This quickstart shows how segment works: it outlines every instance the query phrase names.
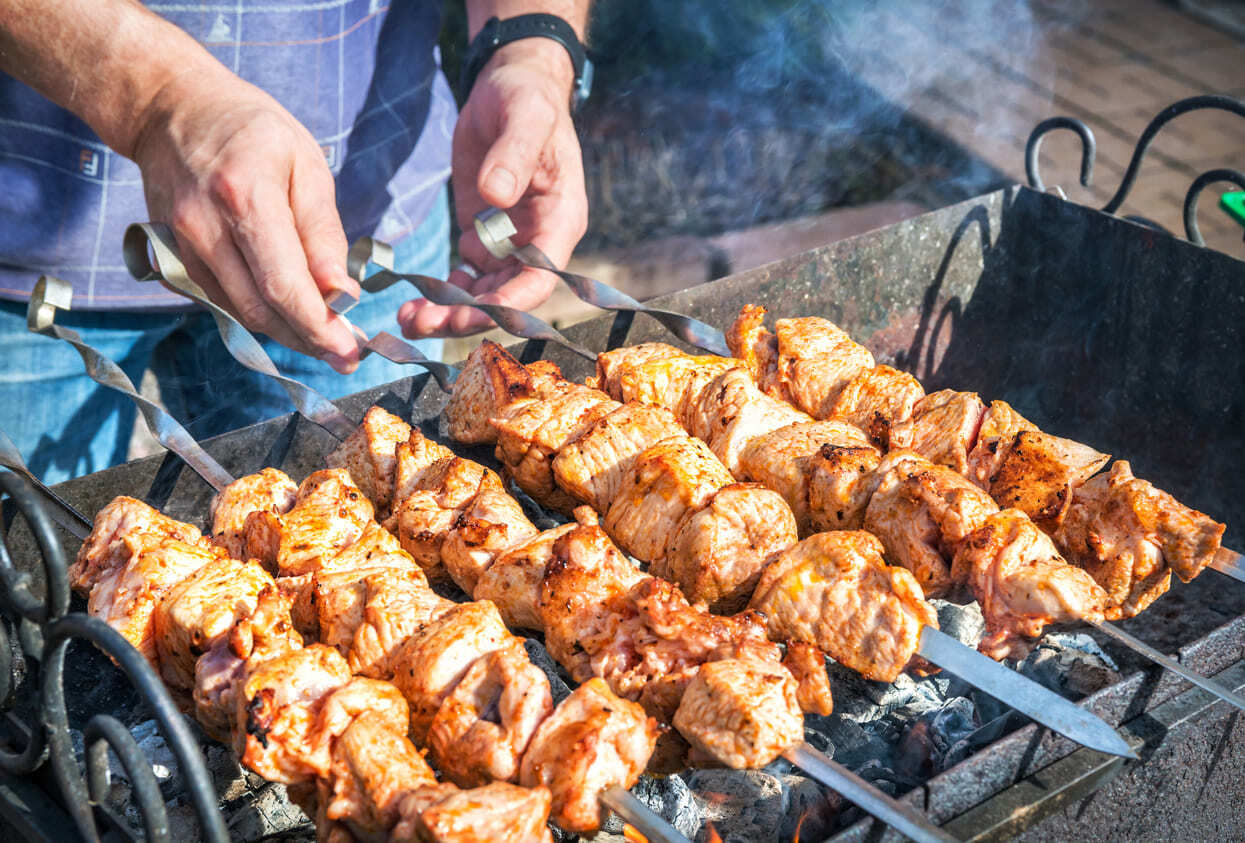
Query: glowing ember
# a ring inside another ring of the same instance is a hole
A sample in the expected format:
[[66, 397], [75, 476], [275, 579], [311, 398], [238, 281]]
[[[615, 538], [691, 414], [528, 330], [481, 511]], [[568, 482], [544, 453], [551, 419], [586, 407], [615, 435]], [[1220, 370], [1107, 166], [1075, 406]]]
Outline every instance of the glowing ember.
[[707, 834], [704, 839], [705, 843], [724, 843], [711, 822], [707, 822], [705, 827]]
[[623, 835], [626, 840], [635, 843], [648, 843], [648, 838], [629, 824], [624, 823], [623, 831]]
[[799, 843], [801, 829], [804, 822], [808, 817], [812, 810], [811, 805], [802, 812], [797, 822], [792, 840], [792, 843]]

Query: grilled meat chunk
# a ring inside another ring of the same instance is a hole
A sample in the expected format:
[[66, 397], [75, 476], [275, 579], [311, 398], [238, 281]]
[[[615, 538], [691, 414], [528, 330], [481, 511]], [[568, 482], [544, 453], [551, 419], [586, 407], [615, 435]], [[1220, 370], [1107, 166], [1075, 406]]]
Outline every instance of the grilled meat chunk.
[[429, 843], [490, 843], [501, 840], [517, 843], [552, 843], [552, 836], [546, 824], [549, 819], [551, 796], [546, 788], [524, 788], [501, 782], [495, 782], [488, 785], [464, 791], [447, 785], [423, 788], [405, 795], [400, 802], [400, 819], [389, 838], [394, 841], [417, 840]]
[[260, 472], [239, 478], [215, 495], [211, 500], [212, 542], [225, 549], [232, 558], [247, 560], [245, 524], [250, 512], [263, 511], [279, 516], [287, 512], [295, 503], [298, 485], [283, 472], [273, 468], [264, 468]]
[[733, 475], [741, 472], [740, 456], [751, 440], [793, 424], [813, 421], [808, 415], [779, 400], [763, 394], [743, 369], [735, 368], [724, 372], [709, 382], [690, 411], [690, 415], [681, 419], [691, 434], [709, 444], [713, 452]]
[[329, 763], [328, 741], [315, 728], [316, 720], [327, 696], [351, 680], [348, 664], [335, 649], [314, 643], [262, 661], [247, 660], [240, 688], [236, 695], [236, 717], [233, 734], [235, 751], [244, 765], [268, 780], [289, 784], [309, 781], [318, 776], [327, 775]]
[[762, 391], [781, 400], [792, 400], [789, 392], [784, 389], [779, 378], [778, 349], [776, 336], [763, 326], [767, 310], [762, 306], [747, 304], [742, 309], [726, 333], [726, 339], [733, 356], [741, 360], [749, 374]]
[[842, 531], [816, 534], [779, 555], [763, 574], [750, 606], [765, 615], [771, 637], [815, 645], [837, 661], [873, 680], [893, 682], [912, 660], [918, 648], [921, 628], [926, 625], [937, 627], [936, 611], [925, 600], [917, 581], [909, 571], [883, 562], [881, 541], [864, 531]]
[[1075, 491], [1069, 512], [1053, 538], [1069, 560], [1085, 569], [1106, 590], [1109, 600], [1106, 615], [1107, 619], [1130, 618], [1167, 590], [1172, 572], [1188, 582], [1215, 558], [1226, 526], [1176, 501], [1171, 495], [1132, 475], [1130, 464], [1123, 460], [1114, 462], [1109, 472], [1092, 478]]
[[918, 401], [910, 419], [895, 426], [892, 432], [892, 442], [920, 454], [935, 463], [946, 466], [961, 474], [967, 473], [968, 455], [975, 443], [985, 410], [978, 393], [942, 390], [928, 395]]
[[395, 451], [394, 487], [392, 493], [390, 515], [399, 503], [416, 490], [431, 488], [429, 482], [425, 482], [425, 473], [437, 465], [439, 471], [446, 461], [456, 456], [452, 450], [424, 436], [420, 431], [413, 429], [407, 440], [397, 445]]
[[394, 490], [397, 460], [395, 451], [399, 445], [408, 441], [413, 429], [406, 422], [378, 406], [372, 406], [365, 414], [360, 426], [332, 452], [324, 459], [327, 467], [346, 469], [357, 486], [368, 498], [382, 516], [388, 511]]
[[373, 507], [344, 469], [328, 469], [313, 473], [300, 485], [295, 506], [281, 516], [265, 511], [255, 511], [246, 518], [247, 554], [283, 576], [299, 576], [317, 571], [323, 562], [358, 540], [365, 526], [373, 522]]
[[664, 439], [685, 434], [671, 410], [647, 404], [627, 403], [605, 415], [560, 448], [552, 463], [552, 469], [558, 486], [580, 502], [588, 505], [598, 512], [606, 512], [620, 490], [624, 478], [640, 452]]
[[553, 558], [553, 543], [578, 525], [570, 523], [540, 533], [512, 547], [497, 557], [491, 566], [481, 574], [472, 593], [476, 599], [491, 601], [496, 605], [507, 626], [537, 630], [543, 629], [539, 608], [541, 588], [548, 562]]
[[489, 420], [498, 415], [499, 410], [516, 400], [530, 396], [536, 391], [533, 376], [498, 344], [485, 340], [469, 355], [455, 384], [445, 411], [450, 436], [457, 441], [471, 443], [491, 443], [496, 441], [496, 432]]
[[694, 749], [734, 769], [758, 768], [775, 760], [784, 750], [803, 739], [803, 721], [797, 697], [797, 683], [788, 670], [745, 659], [725, 659], [703, 665], [687, 687], [673, 721], [675, 727]]
[[520, 760], [538, 727], [553, 710], [551, 691], [545, 674], [529, 660], [521, 640], [515, 638], [504, 646], [477, 659], [439, 707], [432, 721], [428, 735], [429, 745], [443, 774], [461, 787], [479, 786], [492, 781], [518, 782]]
[[456, 605], [426, 624], [409, 637], [391, 657], [394, 682], [410, 704], [411, 734], [417, 743], [424, 743], [430, 726], [438, 709], [475, 660], [508, 644], [512, 639], [495, 607], [485, 600]]
[[88, 613], [105, 621], [141, 652], [156, 669], [160, 669], [155, 636], [155, 614], [160, 603], [173, 587], [209, 563], [224, 557], [224, 551], [202, 542], [191, 544], [151, 533], [138, 533], [125, 536], [121, 541], [129, 561], [103, 574], [92, 587], [88, 601]]
[[664, 440], [646, 449], [637, 456], [604, 520], [606, 531], [630, 554], [643, 561], [653, 561], [660, 558], [684, 515], [701, 508], [717, 490], [731, 483], [735, 480], [704, 443], [684, 435]]
[[677, 583], [691, 601], [707, 603], [714, 612], [729, 613], [744, 609], [765, 564], [772, 554], [788, 547], [798, 539], [796, 523], [788, 506], [777, 493], [757, 484], [734, 483], [717, 490], [702, 507], [687, 514], [680, 522], [664, 553], [651, 567], [652, 574]]
[[497, 555], [507, 549], [536, 535], [538, 531], [526, 516], [519, 502], [507, 492], [490, 487], [480, 491], [459, 513], [441, 547], [441, 558], [448, 574], [466, 593], [473, 594], [481, 576], [492, 564]]
[[681, 355], [651, 360], [630, 367], [620, 372], [618, 380], [618, 399], [628, 402], [652, 404], [670, 409], [683, 424], [687, 424], [703, 391], [712, 380], [724, 372], [739, 366], [740, 362], [728, 357]]
[[923, 387], [912, 375], [889, 366], [879, 364], [861, 371], [848, 382], [829, 409], [828, 418], [847, 421], [865, 431], [874, 445], [884, 451], [894, 447], [908, 447], [905, 443], [892, 441], [892, 431], [901, 423], [912, 417], [917, 403], [925, 394]]
[[546, 786], [552, 794], [554, 822], [567, 831], [590, 832], [598, 828], [602, 819], [601, 794], [615, 785], [628, 789], [635, 784], [651, 757], [660, 729], [639, 705], [617, 698], [601, 679], [593, 678], [576, 688], [538, 728], [522, 761], [520, 781], [526, 787]]
[[866, 509], [864, 529], [874, 534], [882, 541], [888, 557], [914, 573], [926, 596], [940, 597], [951, 588], [950, 561], [959, 543], [982, 523], [985, 517], [998, 511], [998, 507], [988, 495], [966, 478], [948, 468], [903, 452], [892, 452], [879, 466], [880, 482]]
[[787, 641], [786, 650], [782, 663], [797, 681], [797, 699], [802, 711], [828, 717], [833, 711], [832, 695], [825, 660], [825, 654], [817, 647], [800, 641]]
[[816, 317], [780, 319], [775, 322], [779, 378], [792, 403], [815, 418], [828, 418], [841, 392], [860, 372], [876, 365], [873, 356], [864, 346], [857, 343], [842, 329], [825, 319]]
[[1108, 597], [1103, 589], [1083, 570], [1069, 564], [1058, 552], [1052, 540], [1019, 509], [1005, 509], [986, 518], [983, 524], [962, 542], [954, 557], [953, 576], [957, 582], [967, 584], [980, 605], [986, 621], [986, 635], [978, 649], [996, 659], [1025, 656], [1031, 647], [1023, 639], [1039, 637], [1047, 624], [1075, 620], [1102, 621]]
[[807, 460], [808, 532], [812, 533], [833, 530], [847, 530], [860, 529], [863, 525], [867, 506], [879, 480], [877, 473], [881, 458], [877, 450], [871, 447], [844, 447], [825, 443]]
[[192, 545], [201, 544], [202, 536], [197, 528], [168, 517], [143, 502], [129, 496], [118, 496], [103, 507], [95, 517], [92, 530], [80, 548], [74, 562], [68, 567], [69, 585], [80, 593], [85, 594], [107, 573], [125, 564], [132, 556], [132, 547], [125, 544], [125, 538], [143, 533], [157, 537], [170, 538]]
[[[740, 453], [737, 477], [742, 480], [757, 482], [779, 493], [791, 509], [802, 533], [812, 532], [814, 520], [810, 505], [810, 482], [816, 475], [821, 488], [828, 487], [830, 478], [823, 478], [832, 462], [820, 457], [824, 446], [848, 449], [867, 449], [876, 453], [862, 430], [845, 422], [832, 420], [795, 423], [751, 439]], [[859, 480], [860, 472], [851, 462], [842, 461], [846, 473], [838, 482], [840, 486]], [[829, 520], [820, 515], [818, 521]]]
[[687, 353], [667, 343], [651, 342], [630, 346], [626, 346], [601, 353], [597, 357], [595, 378], [591, 379], [589, 385], [606, 393], [616, 400], [623, 401], [634, 400], [621, 395], [621, 377], [627, 372], [650, 361], [686, 357]]
[[236, 622], [254, 612], [261, 591], [275, 586], [274, 579], [255, 562], [244, 563], [229, 557], [210, 561], [170, 588], [156, 606], [153, 618], [153, 631], [161, 677], [172, 688], [193, 689], [196, 660], [232, 629]]

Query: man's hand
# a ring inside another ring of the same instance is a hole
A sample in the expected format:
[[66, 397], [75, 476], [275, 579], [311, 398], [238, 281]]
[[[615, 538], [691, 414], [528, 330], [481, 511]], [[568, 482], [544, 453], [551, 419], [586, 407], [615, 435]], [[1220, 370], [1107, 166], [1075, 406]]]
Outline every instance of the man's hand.
[[[508, 210], [517, 228], [517, 243], [534, 243], [559, 266], [564, 266], [587, 227], [587, 205], [581, 154], [569, 107], [573, 71], [564, 47], [549, 39], [529, 37], [501, 47], [483, 68], [458, 119], [453, 141], [453, 185], [457, 218], [463, 233], [458, 244], [460, 256], [483, 272], [477, 280], [460, 271], [451, 274], [450, 280], [487, 301], [529, 311], [548, 298], [557, 279], [550, 273], [499, 262], [486, 252], [471, 223], [475, 214], [490, 205]], [[404, 304], [397, 315], [405, 335], [412, 338], [469, 334], [489, 328], [493, 322], [474, 308], [441, 307], [419, 299]]]
[[286, 346], [323, 359], [343, 374], [357, 367], [357, 345], [347, 322], [326, 307], [324, 296], [337, 289], [359, 296], [358, 284], [345, 274], [347, 242], [336, 208], [334, 180], [321, 151], [309, 132], [269, 95], [222, 69], [211, 76], [183, 74], [158, 91], [145, 111], [130, 154], [141, 168], [150, 218], [171, 225], [190, 276], [218, 303], [236, 315], [248, 329], [261, 332]]

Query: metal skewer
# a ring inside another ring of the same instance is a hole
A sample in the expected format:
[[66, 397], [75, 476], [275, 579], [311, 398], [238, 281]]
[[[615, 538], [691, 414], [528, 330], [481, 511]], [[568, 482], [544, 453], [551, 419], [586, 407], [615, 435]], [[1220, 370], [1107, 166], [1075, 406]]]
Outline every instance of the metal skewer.
[[[480, 310], [491, 318], [505, 331], [519, 337], [556, 343], [590, 361], [596, 361], [597, 354], [568, 338], [548, 323], [523, 311], [503, 305], [482, 302], [458, 286], [427, 276], [415, 274], [401, 274], [393, 272], [393, 251], [391, 245], [369, 237], [362, 237], [351, 246], [348, 259], [348, 270], [367, 292], [375, 293], [401, 281], [409, 282], [427, 299], [435, 304], [447, 306], [466, 306]], [[363, 277], [368, 262], [383, 267], [379, 272]]]
[[54, 321], [57, 309], [70, 309], [73, 293], [72, 287], [68, 282], [46, 275], [40, 277], [32, 293], [28, 308], [28, 330], [67, 342], [75, 347], [83, 361], [88, 375], [96, 382], [125, 394], [137, 405], [152, 433], [164, 446], [178, 455], [214, 488], [220, 490], [233, 481], [232, 476], [200, 446], [181, 424], [157, 404], [141, 395], [121, 368], [84, 341], [75, 331], [56, 325]]
[[[349, 436], [357, 424], [343, 413], [324, 396], [297, 380], [281, 374], [255, 337], [234, 317], [209, 299], [204, 291], [189, 276], [180, 258], [172, 231], [166, 226], [156, 223], [135, 223], [128, 227], [124, 236], [123, 251], [125, 262], [132, 276], [140, 282], [162, 281], [206, 308], [215, 320], [224, 344], [234, 358], [248, 368], [273, 378], [281, 384], [300, 413], [339, 439]], [[150, 252], [154, 252], [158, 268], [152, 264]]]
[[1245, 710], [1245, 697], [1214, 680], [1188, 669], [1175, 659], [1154, 648], [1110, 622], [1090, 622], [1093, 626], [1142, 655], [1183, 678], [1193, 684], [1211, 693], [1239, 709]]
[[92, 522], [34, 475], [26, 465], [17, 447], [2, 429], [0, 431], [0, 465], [23, 476], [46, 498], [53, 504], [49, 512], [50, 517], [69, 533], [79, 539], [86, 539], [92, 527]]
[[549, 271], [560, 277], [582, 301], [603, 309], [618, 311], [644, 313], [654, 318], [676, 336], [691, 345], [716, 355], [728, 357], [732, 355], [721, 331], [701, 321], [679, 313], [646, 305], [613, 287], [591, 278], [559, 269], [545, 253], [533, 244], [516, 247], [510, 238], [518, 231], [505, 211], [495, 208], [489, 208], [475, 215], [475, 229], [482, 243], [492, 256], [500, 260], [512, 257], [530, 267]]
[[1245, 583], [1245, 568], [1240, 553], [1221, 547], [1217, 552], [1209, 567], [1220, 573]]

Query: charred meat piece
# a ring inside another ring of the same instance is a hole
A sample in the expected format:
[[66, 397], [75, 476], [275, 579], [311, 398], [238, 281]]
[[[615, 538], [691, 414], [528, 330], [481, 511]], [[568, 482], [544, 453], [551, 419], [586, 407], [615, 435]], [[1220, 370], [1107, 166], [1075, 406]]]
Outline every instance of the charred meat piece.
[[231, 630], [238, 620], [249, 615], [255, 610], [260, 593], [275, 586], [273, 578], [256, 563], [246, 563], [230, 558], [211, 560], [169, 589], [157, 605], [153, 619], [153, 630], [161, 677], [172, 688], [189, 689], [194, 687], [195, 664], [198, 658]]
[[433, 718], [428, 735], [429, 745], [443, 774], [461, 787], [479, 786], [492, 781], [518, 782], [520, 761], [538, 727], [553, 710], [551, 691], [545, 674], [529, 660], [521, 640], [513, 639], [505, 646], [477, 659], [445, 699]]
[[412, 429], [405, 421], [377, 406], [372, 406], [365, 414], [361, 425], [324, 460], [329, 467], [346, 469], [359, 489], [372, 501], [378, 513], [385, 514], [391, 505], [395, 484], [397, 447], [409, 439]]
[[867, 678], [892, 683], [915, 657], [923, 625], [938, 626], [935, 609], [926, 602], [917, 581], [907, 569], [884, 564], [881, 541], [864, 531], [844, 531], [816, 534], [779, 555], [763, 574], [750, 606], [765, 615], [771, 637], [813, 645]]
[[474, 593], [480, 577], [492, 564], [498, 554], [536, 535], [538, 531], [526, 516], [519, 502], [506, 492], [490, 486], [481, 490], [458, 514], [441, 547], [441, 558], [448, 574], [468, 594]]
[[967, 471], [968, 455], [975, 444], [985, 409], [978, 393], [942, 390], [930, 394], [918, 401], [911, 419], [895, 426], [892, 431], [892, 447], [898, 446], [913, 450], [936, 464], [947, 466], [961, 475]]
[[891, 452], [879, 466], [880, 482], [866, 509], [864, 529], [876, 535], [883, 543], [887, 557], [914, 573], [926, 596], [940, 597], [951, 588], [950, 561], [960, 542], [983, 523], [986, 516], [998, 511], [998, 507], [988, 495], [966, 478], [946, 467], [904, 452]]
[[813, 421], [808, 415], [779, 400], [766, 395], [759, 390], [744, 370], [735, 368], [718, 375], [701, 392], [688, 417], [681, 419], [691, 434], [709, 444], [713, 452], [732, 474], [739, 474], [741, 453], [753, 439], [793, 424]]
[[160, 603], [172, 588], [209, 563], [225, 557], [224, 551], [202, 542], [191, 544], [151, 533], [138, 533], [125, 536], [121, 541], [129, 561], [104, 573], [91, 589], [88, 601], [88, 612], [117, 630], [159, 670], [159, 665], [155, 632], [155, 614]]
[[348, 664], [335, 649], [315, 643], [262, 661], [248, 660], [239, 691], [235, 694], [236, 716], [233, 735], [235, 750], [244, 766], [269, 780], [289, 784], [306, 781], [328, 774], [329, 746], [315, 727], [316, 719], [327, 696], [351, 680]]
[[424, 743], [431, 723], [442, 703], [475, 660], [508, 644], [512, 639], [495, 607], [485, 600], [456, 605], [426, 624], [409, 637], [392, 656], [393, 681], [410, 704], [411, 734], [418, 743]]
[[397, 445], [395, 451], [394, 486], [391, 499], [390, 514], [397, 505], [416, 490], [430, 488], [423, 476], [434, 466], [444, 465], [444, 461], [451, 459], [456, 456], [452, 450], [424, 436], [421, 432], [413, 429], [407, 440]]
[[643, 561], [659, 560], [684, 515], [703, 506], [717, 490], [734, 482], [733, 477], [704, 443], [684, 435], [664, 440], [646, 449], [637, 456], [604, 520], [605, 529], [625, 551]]
[[695, 750], [734, 769], [757, 768], [774, 761], [785, 749], [803, 740], [803, 721], [797, 697], [797, 683], [788, 670], [745, 659], [726, 659], [703, 665], [687, 687], [672, 723]]
[[560, 448], [552, 463], [552, 469], [558, 486], [580, 502], [588, 505], [598, 512], [606, 512], [622, 486], [623, 479], [639, 453], [663, 439], [684, 435], [684, 431], [671, 411], [662, 407], [628, 402], [598, 420]]
[[691, 601], [707, 603], [713, 612], [728, 613], [744, 609], [767, 560], [775, 553], [788, 547], [798, 539], [796, 521], [780, 495], [758, 484], [733, 483], [713, 492], [706, 504], [683, 517], [661, 558], [653, 563], [650, 570], [654, 575], [676, 582]]
[[652, 404], [670, 409], [683, 424], [688, 424], [702, 392], [711, 381], [724, 372], [739, 366], [739, 362], [729, 357], [680, 355], [672, 357], [647, 361], [624, 370], [620, 373], [618, 393], [619, 399], [627, 402]]
[[876, 471], [880, 464], [881, 458], [877, 450], [871, 447], [847, 447], [825, 444], [807, 460], [808, 532], [860, 529], [863, 525], [867, 506], [878, 482]]
[[247, 553], [282, 576], [296, 576], [313, 573], [322, 563], [359, 539], [365, 526], [373, 522], [373, 507], [344, 469], [328, 469], [313, 473], [300, 485], [295, 506], [281, 516], [265, 511], [252, 512], [246, 519]]
[[986, 635], [978, 648], [995, 659], [1025, 656], [1031, 647], [1023, 640], [1037, 638], [1048, 624], [1075, 620], [1102, 621], [1108, 596], [1086, 571], [1071, 565], [1059, 554], [1052, 540], [1019, 509], [1006, 509], [987, 517], [983, 525], [968, 536], [960, 546], [954, 558], [953, 575], [957, 582], [967, 584], [980, 605], [986, 621]]
[[629, 788], [635, 784], [651, 757], [660, 729], [639, 705], [620, 699], [612, 693], [602, 680], [593, 678], [576, 688], [539, 727], [522, 762], [520, 782], [527, 787], [545, 786], [553, 794], [553, 821], [567, 831], [588, 832], [597, 830], [602, 819], [601, 794], [613, 786]]
[[124, 541], [127, 536], [135, 536], [141, 533], [177, 540], [192, 545], [200, 544], [203, 537], [197, 528], [168, 517], [143, 502], [129, 496], [118, 496], [102, 508], [95, 517], [91, 531], [68, 570], [70, 587], [86, 595], [103, 575], [125, 564], [132, 557], [132, 549]]
[[833, 711], [833, 700], [825, 660], [825, 654], [817, 647], [800, 641], [787, 641], [783, 664], [797, 681], [797, 699], [802, 711], [828, 717]]
[[525, 788], [495, 781], [485, 786], [462, 791], [449, 785], [422, 788], [404, 796], [399, 807], [400, 819], [389, 839], [396, 841], [416, 840], [431, 843], [487, 843], [502, 840], [518, 843], [551, 843], [552, 835], [546, 824], [549, 820], [551, 796], [546, 788]]
[[749, 304], [744, 306], [726, 333], [726, 340], [734, 357], [740, 359], [758, 387], [767, 394], [784, 401], [792, 401], [790, 393], [785, 389], [779, 378], [778, 349], [776, 336], [763, 326], [767, 311], [764, 307]]
[[[790, 507], [803, 534], [813, 530], [813, 517], [810, 504], [810, 482], [817, 473], [814, 463], [825, 473], [830, 461], [820, 458], [823, 448], [867, 449], [876, 453], [863, 431], [851, 424], [840, 421], [813, 421], [789, 425], [751, 439], [740, 453], [738, 477], [742, 480], [757, 482], [779, 493]], [[858, 480], [860, 472], [852, 465], [848, 470], [846, 479], [850, 482]], [[830, 520], [819, 515], [818, 521]], [[820, 478], [818, 482], [824, 485], [825, 481]]]
[[1187, 583], [1215, 558], [1226, 526], [1176, 501], [1171, 495], [1132, 475], [1128, 461], [1115, 461], [1108, 473], [1092, 478], [1075, 491], [1069, 513], [1053, 538], [1070, 561], [1084, 568], [1106, 591], [1109, 598], [1107, 619], [1130, 618], [1167, 590], [1172, 571]]
[[543, 625], [539, 610], [540, 593], [547, 565], [553, 557], [553, 546], [558, 539], [576, 527], [576, 523], [570, 523], [540, 533], [500, 554], [480, 576], [472, 593], [475, 599], [493, 601], [508, 626], [542, 631]]
[[298, 485], [283, 472], [272, 468], [265, 468], [259, 472], [239, 478], [215, 495], [211, 501], [212, 541], [236, 559], [247, 560], [245, 524], [250, 512], [263, 511], [279, 516], [287, 512], [295, 503]]
[[892, 441], [892, 431], [901, 423], [911, 418], [918, 402], [925, 394], [923, 387], [912, 375], [889, 366], [879, 364], [863, 370], [848, 382], [829, 409], [828, 418], [845, 420], [865, 431], [874, 445], [884, 451], [903, 444]]

